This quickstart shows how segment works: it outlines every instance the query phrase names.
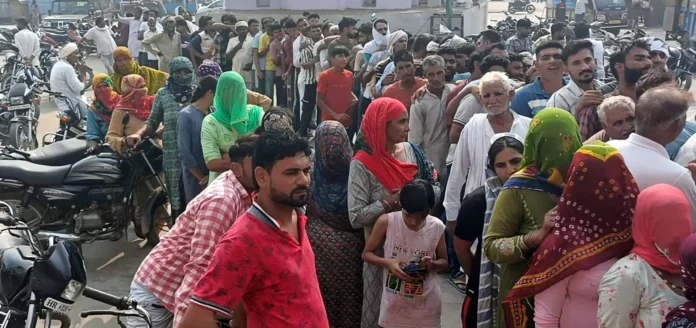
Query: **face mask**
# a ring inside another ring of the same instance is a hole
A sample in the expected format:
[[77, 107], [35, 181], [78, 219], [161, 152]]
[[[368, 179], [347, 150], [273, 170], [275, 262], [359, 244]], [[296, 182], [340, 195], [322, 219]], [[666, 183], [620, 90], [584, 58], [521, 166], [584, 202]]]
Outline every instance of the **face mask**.
[[112, 88], [107, 86], [101, 86], [103, 87], [99, 87], [94, 90], [96, 98], [99, 100], [103, 99], [107, 99], [110, 97], [112, 90]]

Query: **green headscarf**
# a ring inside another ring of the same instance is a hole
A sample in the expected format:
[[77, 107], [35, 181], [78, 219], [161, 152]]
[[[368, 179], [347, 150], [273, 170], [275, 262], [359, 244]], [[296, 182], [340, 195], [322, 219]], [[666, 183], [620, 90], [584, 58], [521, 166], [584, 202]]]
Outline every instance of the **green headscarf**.
[[217, 121], [227, 128], [236, 132], [241, 135], [251, 133], [261, 125], [261, 121], [263, 114], [263, 110], [261, 107], [247, 104], [247, 93], [246, 84], [242, 76], [235, 72], [230, 71], [222, 74], [218, 81], [214, 101], [215, 112], [211, 114]]
[[522, 165], [522, 169], [513, 175], [505, 184], [505, 188], [517, 188], [537, 190], [549, 192], [560, 196], [565, 184], [567, 172], [575, 153], [582, 145], [579, 128], [573, 115], [565, 110], [557, 108], [548, 108], [539, 112], [533, 119], [526, 137]]

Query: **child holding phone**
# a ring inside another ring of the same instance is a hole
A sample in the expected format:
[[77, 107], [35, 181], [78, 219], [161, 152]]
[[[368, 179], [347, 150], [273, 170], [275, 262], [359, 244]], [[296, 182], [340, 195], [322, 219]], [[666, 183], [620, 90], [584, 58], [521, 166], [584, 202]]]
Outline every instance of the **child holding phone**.
[[[428, 214], [436, 202], [432, 185], [424, 180], [417, 179], [406, 183], [400, 192], [401, 211], [385, 214], [379, 217], [367, 242], [362, 256], [364, 261], [384, 268], [384, 289], [381, 300], [379, 325], [386, 328], [399, 327], [440, 327], [441, 305], [441, 292], [437, 280], [437, 272], [446, 269], [448, 265], [444, 235], [445, 227], [441, 220]], [[381, 257], [375, 254], [383, 242], [385, 256]]]

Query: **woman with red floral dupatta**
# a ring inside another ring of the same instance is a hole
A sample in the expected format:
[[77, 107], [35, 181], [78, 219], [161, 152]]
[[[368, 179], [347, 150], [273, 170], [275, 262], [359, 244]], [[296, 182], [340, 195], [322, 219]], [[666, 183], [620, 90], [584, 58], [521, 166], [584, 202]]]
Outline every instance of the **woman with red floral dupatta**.
[[[112, 114], [111, 122], [106, 136], [106, 140], [112, 149], [122, 154], [124, 150], [128, 147], [125, 143], [125, 137], [138, 131], [143, 127], [150, 114], [155, 96], [149, 95], [143, 76], [132, 74], [124, 77], [121, 82], [122, 97], [115, 107], [115, 109]], [[127, 112], [130, 116], [130, 120], [125, 129], [126, 134], [124, 136], [124, 127], [121, 121]]]
[[114, 84], [107, 74], [96, 74], [93, 79], [93, 84], [95, 98], [90, 106], [91, 111], [88, 112], [87, 119], [87, 130], [86, 137], [89, 149], [105, 141], [105, 137], [111, 120], [112, 113], [120, 100], [121, 96], [113, 90]]

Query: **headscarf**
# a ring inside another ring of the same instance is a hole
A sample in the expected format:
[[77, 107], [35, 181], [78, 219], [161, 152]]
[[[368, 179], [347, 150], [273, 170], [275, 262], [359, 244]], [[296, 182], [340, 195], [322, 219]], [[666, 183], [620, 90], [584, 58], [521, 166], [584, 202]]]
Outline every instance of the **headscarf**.
[[525, 274], [514, 286], [503, 303], [504, 308], [512, 322], [508, 322], [508, 327], [524, 327], [516, 313], [526, 313], [523, 309], [526, 305], [522, 299], [536, 295], [577, 272], [590, 269], [610, 259], [627, 255], [632, 246], [631, 225], [639, 189], [632, 175], [628, 170], [622, 157], [618, 150], [604, 143], [598, 141], [580, 148], [576, 153], [568, 173], [568, 183], [564, 190], [557, 209], [558, 213], [553, 233], [547, 236], [532, 257], [529, 268]]
[[[262, 123], [264, 131], [281, 131], [281, 130], [285, 131], [294, 132], [293, 121], [290, 115], [285, 115], [275, 112], [271, 112], [269, 109], [264, 115], [262, 119]], [[352, 149], [351, 152], [352, 155]]]
[[397, 41], [404, 37], [408, 39], [408, 34], [402, 30], [398, 30], [393, 33], [390, 34], [388, 40], [388, 48], [390, 52], [392, 48]]
[[215, 112], [211, 114], [217, 121], [228, 129], [232, 130], [241, 135], [247, 134], [253, 132], [261, 123], [263, 110], [260, 106], [247, 105], [247, 93], [246, 84], [242, 76], [236, 72], [228, 71], [221, 75], [217, 85], [214, 101]]
[[[93, 110], [103, 119], [108, 123], [110, 123], [112, 113], [121, 98], [120, 95], [113, 91], [114, 84], [107, 74], [100, 73], [94, 76], [92, 86], [93, 86], [95, 98], [90, 107]], [[106, 86], [98, 86], [102, 83], [106, 84]]]
[[379, 98], [370, 104], [364, 116], [361, 131], [358, 142], [356, 146], [357, 153], [355, 154], [354, 159], [360, 161], [384, 186], [388, 192], [393, 193], [399, 190], [407, 182], [415, 178], [418, 171], [418, 165], [409, 163], [404, 163], [397, 160], [389, 153], [386, 150], [386, 128], [388, 122], [397, 118], [406, 111], [405, 106], [398, 100], [391, 98]]
[[363, 52], [366, 54], [373, 54], [378, 51], [381, 45], [387, 45], [389, 37], [391, 33], [389, 29], [389, 24], [387, 23], [387, 31], [386, 35], [383, 35], [377, 31], [375, 27], [376, 23], [381, 22], [386, 22], [382, 20], [374, 20], [372, 24], [372, 30], [373, 40], [366, 44]]
[[216, 63], [212, 61], [206, 61], [199, 65], [198, 68], [198, 72], [197, 72], [199, 77], [212, 76], [219, 78], [222, 73], [222, 70], [220, 66]]
[[143, 121], [147, 120], [149, 118], [155, 96], [147, 95], [148, 91], [143, 77], [135, 74], [124, 76], [121, 82], [121, 88], [123, 92], [121, 99], [116, 106], [115, 109], [123, 110]]
[[532, 121], [525, 140], [522, 169], [513, 175], [505, 184], [504, 188], [528, 189], [547, 192], [560, 197], [565, 186], [566, 174], [575, 153], [582, 145], [579, 129], [575, 119], [568, 111], [557, 108], [548, 108], [539, 112]]
[[632, 226], [635, 244], [631, 252], [638, 255], [653, 267], [667, 272], [675, 274], [680, 272], [678, 251], [686, 238], [692, 233], [691, 208], [688, 200], [682, 191], [673, 186], [664, 184], [658, 184], [645, 189], [639, 194]]
[[692, 234], [684, 240], [680, 248], [680, 261], [682, 282], [684, 283], [684, 295], [689, 301], [675, 308], [668, 313], [665, 319], [665, 323], [662, 327], [666, 327], [669, 322], [679, 318], [687, 318], [693, 322], [696, 322], [696, 234]]
[[312, 218], [321, 220], [334, 229], [346, 232], [352, 232], [357, 231], [351, 225], [348, 216], [347, 189], [350, 163], [353, 153], [347, 133], [342, 124], [336, 121], [324, 121], [317, 128], [314, 140], [315, 155], [314, 160], [310, 203], [308, 210]]
[[[195, 89], [194, 78], [194, 70], [193, 65], [189, 59], [185, 57], [179, 56], [172, 59], [169, 65], [169, 71], [173, 74], [168, 77], [167, 88], [173, 94], [176, 102], [179, 103], [185, 103], [190, 102]], [[189, 70], [186, 74], [178, 76], [175, 73], [180, 70]]]
[[123, 66], [116, 64], [113, 66], [115, 73], [111, 75], [112, 81], [116, 81], [113, 90], [120, 94], [124, 94], [118, 81], [122, 81], [123, 77], [128, 75], [135, 74], [142, 76], [144, 78], [148, 92], [148, 94], [155, 94], [158, 90], [164, 86], [168, 78], [168, 74], [164, 72], [147, 67], [138, 65], [133, 58], [133, 55], [129, 49], [125, 47], [118, 47], [113, 53], [113, 57], [115, 61], [120, 58], [131, 61]]

